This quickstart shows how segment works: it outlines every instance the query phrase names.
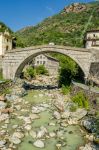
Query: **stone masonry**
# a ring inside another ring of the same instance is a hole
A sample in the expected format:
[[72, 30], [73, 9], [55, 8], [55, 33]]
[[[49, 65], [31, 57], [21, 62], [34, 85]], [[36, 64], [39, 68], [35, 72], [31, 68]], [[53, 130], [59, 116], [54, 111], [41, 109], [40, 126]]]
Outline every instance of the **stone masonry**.
[[[19, 77], [24, 67], [27, 63], [33, 59], [33, 57], [38, 56], [36, 55], [52, 52], [56, 52], [68, 56], [74, 60], [80, 67], [84, 73], [86, 79], [88, 77], [91, 64], [91, 63], [96, 61], [97, 51], [96, 51], [92, 49], [77, 48], [61, 46], [53, 45], [46, 45], [44, 46], [37, 46], [24, 48], [20, 49], [16, 49], [8, 52], [6, 53], [3, 59], [2, 65], [3, 71], [3, 75], [5, 79], [14, 79], [15, 77]], [[98, 62], [98, 59], [97, 60]]]

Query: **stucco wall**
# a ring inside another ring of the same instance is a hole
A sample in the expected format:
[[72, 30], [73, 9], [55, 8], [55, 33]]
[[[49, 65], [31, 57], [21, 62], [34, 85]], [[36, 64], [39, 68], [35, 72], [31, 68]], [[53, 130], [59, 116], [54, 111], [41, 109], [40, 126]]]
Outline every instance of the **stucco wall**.
[[96, 31], [92, 32], [88, 32], [86, 35], [86, 42], [85, 47], [88, 49], [92, 48], [95, 49], [99, 49], [99, 31], [94, 32]]

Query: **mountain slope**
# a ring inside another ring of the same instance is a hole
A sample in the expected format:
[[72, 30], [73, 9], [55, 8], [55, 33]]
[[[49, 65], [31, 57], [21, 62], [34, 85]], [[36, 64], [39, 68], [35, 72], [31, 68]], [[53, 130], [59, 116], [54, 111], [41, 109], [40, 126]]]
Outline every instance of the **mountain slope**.
[[[99, 3], [97, 2], [93, 2], [95, 3], [81, 4], [73, 4], [68, 7], [65, 7], [63, 11], [62, 11], [58, 14], [52, 17], [50, 17], [46, 19], [42, 22], [40, 23], [36, 26], [31, 26], [23, 29], [15, 33], [18, 39], [17, 44], [17, 46], [22, 46], [22, 47], [26, 46], [39, 45], [43, 44], [47, 44], [50, 42], [54, 42], [55, 44], [62, 45], [75, 46], [79, 47], [83, 47], [83, 40], [86, 30], [95, 29], [99, 29]], [[92, 14], [92, 18], [91, 16]]]

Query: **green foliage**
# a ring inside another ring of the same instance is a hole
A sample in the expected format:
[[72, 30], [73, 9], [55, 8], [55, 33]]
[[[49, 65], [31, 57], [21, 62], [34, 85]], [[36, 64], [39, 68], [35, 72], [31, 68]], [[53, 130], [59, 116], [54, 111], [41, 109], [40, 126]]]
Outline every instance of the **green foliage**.
[[36, 67], [36, 72], [39, 76], [41, 74], [44, 75], [48, 75], [48, 72], [44, 65], [38, 65], [40, 66]]
[[31, 66], [30, 66], [27, 68], [26, 69], [24, 72], [24, 77], [28, 79], [31, 79], [36, 77], [36, 75], [42, 75], [40, 74], [44, 75], [48, 75], [48, 72], [44, 66], [45, 65], [39, 65], [38, 67], [34, 68]]
[[63, 94], [65, 95], [69, 93], [71, 88], [69, 87], [71, 86], [68, 86], [62, 85], [62, 88], [61, 89]]
[[78, 107], [83, 108], [89, 109], [89, 104], [88, 99], [82, 91], [78, 92], [73, 98], [72, 96], [72, 101], [78, 105]]
[[78, 73], [78, 68], [79, 68], [75, 61], [73, 61], [70, 57], [60, 54], [62, 55], [54, 53], [50, 55], [52, 55], [52, 56], [58, 59], [60, 63], [59, 76], [59, 84], [60, 88], [62, 85], [69, 86], [70, 86], [71, 80], [73, 80]]
[[24, 76], [27, 78], [34, 78], [36, 76], [36, 72], [34, 68], [30, 66], [29, 66], [24, 73]]
[[[99, 27], [99, 15], [98, 17], [99, 11], [99, 4], [98, 2], [96, 3], [91, 3], [85, 4], [87, 8], [87, 9], [79, 13], [65, 13], [61, 12], [58, 14], [53, 16], [46, 19], [42, 22], [37, 25], [38, 26], [32, 27], [34, 26], [25, 28], [24, 29], [17, 32], [16, 33], [17, 36], [19, 40], [18, 41], [18, 46], [20, 45], [19, 42], [20, 41], [22, 42], [24, 46], [40, 45], [44, 44], [48, 44], [49, 42], [53, 42], [57, 45], [65, 45], [79, 47], [84, 47], [83, 40], [86, 30], [94, 29], [98, 29]], [[94, 8], [95, 8], [92, 19], [91, 20], [87, 29], [85, 29], [86, 25], [88, 22], [90, 16]]]

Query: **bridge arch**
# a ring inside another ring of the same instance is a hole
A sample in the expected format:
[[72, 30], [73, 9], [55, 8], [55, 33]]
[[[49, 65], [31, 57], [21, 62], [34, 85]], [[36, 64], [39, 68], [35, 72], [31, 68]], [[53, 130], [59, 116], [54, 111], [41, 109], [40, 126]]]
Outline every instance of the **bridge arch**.
[[88, 50], [84, 49], [75, 48], [59, 46], [49, 46], [50, 45], [46, 46], [30, 47], [29, 48], [17, 49], [10, 52], [5, 55], [3, 62], [3, 74], [5, 79], [13, 79], [18, 76], [19, 76], [20, 73], [23, 69], [25, 65], [26, 64], [34, 58], [32, 57], [34, 57], [40, 54], [47, 53], [52, 53], [50, 52], [59, 53], [65, 55], [69, 57], [75, 61], [81, 69], [86, 77], [88, 76], [90, 67], [90, 61], [89, 61], [91, 57], [91, 53]]

